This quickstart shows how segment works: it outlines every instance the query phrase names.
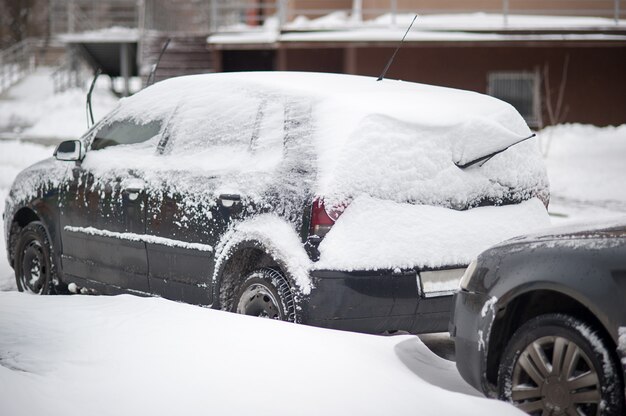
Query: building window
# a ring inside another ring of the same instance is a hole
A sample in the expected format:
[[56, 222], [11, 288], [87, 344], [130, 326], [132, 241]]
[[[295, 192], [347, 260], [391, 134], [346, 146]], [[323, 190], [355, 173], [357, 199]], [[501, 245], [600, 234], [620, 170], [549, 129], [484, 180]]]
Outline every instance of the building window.
[[488, 74], [488, 94], [507, 102], [514, 106], [523, 117], [530, 127], [537, 128], [541, 127], [540, 80], [539, 72], [493, 72]]

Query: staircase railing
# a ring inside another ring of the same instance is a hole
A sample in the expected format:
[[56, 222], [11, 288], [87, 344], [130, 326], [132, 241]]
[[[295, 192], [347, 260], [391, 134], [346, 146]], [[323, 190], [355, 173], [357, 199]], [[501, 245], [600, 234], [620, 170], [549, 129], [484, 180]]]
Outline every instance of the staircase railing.
[[35, 69], [36, 63], [35, 51], [37, 42], [35, 39], [28, 38], [17, 43], [6, 49], [0, 51], [0, 94], [21, 80]]

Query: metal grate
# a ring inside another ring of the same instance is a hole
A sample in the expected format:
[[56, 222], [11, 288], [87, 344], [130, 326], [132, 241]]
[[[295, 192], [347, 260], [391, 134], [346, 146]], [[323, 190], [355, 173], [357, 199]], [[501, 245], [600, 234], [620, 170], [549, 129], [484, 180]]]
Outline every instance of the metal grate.
[[536, 72], [493, 72], [488, 75], [488, 94], [507, 102], [515, 107], [531, 127], [541, 127], [540, 96], [540, 75]]

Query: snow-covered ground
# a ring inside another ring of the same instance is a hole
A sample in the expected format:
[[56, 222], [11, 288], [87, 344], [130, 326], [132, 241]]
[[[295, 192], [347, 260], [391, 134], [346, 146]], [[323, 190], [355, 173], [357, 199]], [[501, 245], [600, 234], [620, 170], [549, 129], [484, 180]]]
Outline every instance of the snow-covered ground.
[[40, 298], [14, 292], [1, 292], [0, 300], [0, 415], [29, 415], [206, 415], [277, 414], [324, 415], [403, 415], [522, 415], [506, 403], [481, 398], [461, 380], [453, 363], [437, 357], [414, 336], [381, 337], [321, 329], [215, 311], [154, 298], [65, 296]]
[[540, 134], [542, 145], [547, 156], [545, 160], [547, 165], [551, 191], [550, 209], [553, 223], [600, 220], [626, 214], [626, 164], [624, 160], [626, 153], [626, 126], [599, 128], [587, 125], [560, 125], [544, 129]]
[[[52, 69], [41, 67], [21, 81], [0, 97], [0, 138], [13, 138], [42, 141], [47, 140], [54, 142], [78, 138], [86, 129], [86, 90], [79, 88], [72, 88], [58, 94], [54, 94], [53, 85], [51, 79]], [[94, 118], [97, 120], [111, 111], [117, 102], [117, 97], [109, 91], [110, 80], [102, 76], [98, 81], [92, 97]]]

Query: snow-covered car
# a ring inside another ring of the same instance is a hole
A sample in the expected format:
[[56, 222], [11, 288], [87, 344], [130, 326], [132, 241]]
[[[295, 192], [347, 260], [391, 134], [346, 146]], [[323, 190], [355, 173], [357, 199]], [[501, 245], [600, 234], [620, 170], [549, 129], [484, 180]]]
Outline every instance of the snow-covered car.
[[61, 291], [153, 295], [248, 314], [335, 328], [377, 333], [387, 330], [433, 331], [446, 330], [454, 292], [465, 267], [479, 252], [493, 244], [547, 223], [548, 186], [544, 167], [531, 131], [512, 105], [477, 93], [411, 83], [346, 75], [272, 72], [199, 75], [166, 80], [120, 101], [119, 106], [80, 139], [61, 143], [52, 158], [26, 169], [17, 178], [7, 199], [5, 225], [8, 255], [15, 272], [18, 289], [45, 294]]
[[626, 372], [626, 220], [554, 228], [533, 235], [517, 237], [497, 245], [480, 254], [467, 270], [460, 284], [461, 289], [455, 296], [455, 307], [450, 327], [451, 334], [455, 339], [457, 368], [467, 382], [487, 395], [509, 401], [528, 414], [617, 416], [624, 414], [624, 380]]

